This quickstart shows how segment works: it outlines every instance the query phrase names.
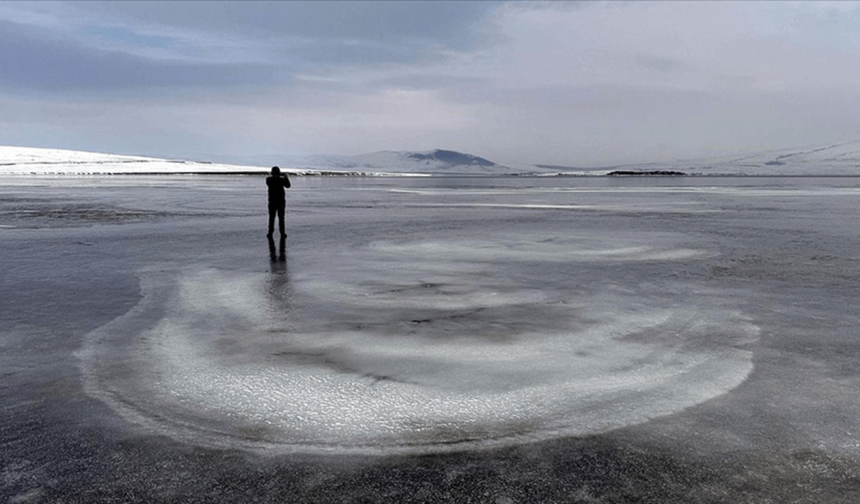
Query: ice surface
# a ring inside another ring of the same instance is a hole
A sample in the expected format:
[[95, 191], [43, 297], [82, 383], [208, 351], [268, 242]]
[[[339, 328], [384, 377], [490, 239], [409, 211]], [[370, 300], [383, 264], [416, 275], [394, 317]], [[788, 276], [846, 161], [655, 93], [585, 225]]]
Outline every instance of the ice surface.
[[[746, 183], [697, 180], [682, 182], [612, 181], [566, 184], [508, 179], [484, 182], [471, 179], [409, 181], [366, 180], [331, 183], [300, 181], [290, 195], [291, 219], [304, 224], [290, 240], [288, 261], [257, 271], [238, 266], [248, 255], [247, 238], [219, 245], [208, 260], [181, 255], [167, 262], [162, 251], [138, 270], [144, 297], [133, 310], [90, 335], [81, 354], [88, 390], [127, 417], [155, 431], [198, 444], [244, 447], [268, 451], [405, 453], [467, 449], [605, 432], [673, 414], [722, 395], [744, 382], [754, 368], [752, 349], [760, 331], [755, 319], [743, 310], [750, 293], [729, 282], [713, 283], [709, 278], [755, 277], [759, 262], [752, 249], [726, 263], [719, 256], [746, 233], [791, 239], [802, 229], [823, 229], [840, 236], [850, 221], [794, 218], [787, 233], [784, 221], [755, 218], [757, 213], [789, 203], [796, 215], [823, 215], [817, 207], [825, 200], [835, 212], [847, 211], [860, 193], [854, 183], [791, 185], [765, 179]], [[243, 188], [253, 183], [245, 178], [234, 193], [221, 181], [192, 198], [166, 185], [138, 205], [180, 206], [186, 211], [256, 215]], [[827, 262], [806, 273], [806, 262], [786, 258], [784, 275], [807, 278], [823, 274], [847, 274], [850, 264]], [[231, 225], [220, 216], [203, 235], [239, 236], [232, 225], [248, 228], [242, 219]], [[686, 222], [695, 218], [712, 226], [707, 239]], [[752, 232], [739, 227], [738, 215], [755, 222]], [[114, 197], [126, 190], [121, 184], [110, 193]]]
[[[289, 194], [284, 261], [272, 260], [265, 234], [265, 188], [260, 177], [82, 177], [66, 176], [2, 177], [0, 188], [0, 285], [1, 452], [7, 461], [1, 493], [14, 500], [161, 501], [250, 501], [276, 498], [286, 502], [401, 501], [649, 501], [764, 501], [855, 502], [858, 496], [860, 353], [860, 255], [860, 178], [676, 177], [337, 178], [297, 177]], [[401, 457], [339, 456], [357, 453], [403, 453]], [[258, 453], [301, 452], [269, 458], [246, 455], [245, 449]], [[454, 450], [434, 457], [409, 455]]]
[[[637, 232], [601, 233], [581, 231], [562, 238], [540, 240], [538, 236], [497, 233], [481, 238], [449, 237], [370, 240], [360, 247], [326, 250], [326, 267], [291, 273], [280, 271], [253, 273], [211, 268], [150, 268], [139, 272], [145, 297], [133, 311], [90, 335], [82, 355], [90, 392], [102, 398], [127, 417], [178, 438], [220, 446], [242, 446], [269, 451], [420, 452], [471, 448], [602, 432], [673, 413], [727, 392], [745, 379], [754, 367], [747, 345], [757, 337], [758, 328], [735, 308], [721, 308], [730, 294], [693, 283], [641, 284], [637, 278], [627, 286], [611, 282], [581, 285], [554, 274], [554, 265], [688, 261], [713, 256], [714, 252], [675, 246], [678, 236]], [[666, 299], [684, 298], [683, 306]]]

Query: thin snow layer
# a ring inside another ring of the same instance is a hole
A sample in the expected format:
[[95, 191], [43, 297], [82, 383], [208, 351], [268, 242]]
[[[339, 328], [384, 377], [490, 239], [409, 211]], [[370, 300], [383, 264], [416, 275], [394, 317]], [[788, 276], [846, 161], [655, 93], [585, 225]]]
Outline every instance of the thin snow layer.
[[498, 270], [567, 264], [594, 265], [608, 262], [628, 266], [649, 261], [693, 260], [707, 252], [656, 246], [659, 241], [632, 234], [619, 240], [584, 235], [556, 243], [503, 237], [498, 240], [375, 242], [326, 259], [332, 267], [287, 275], [285, 271], [254, 273], [207, 268], [179, 269], [152, 267], [140, 273], [144, 297], [134, 310], [91, 334], [80, 354], [89, 390], [131, 420], [178, 439], [220, 447], [242, 447], [266, 452], [409, 453], [478, 448], [607, 431], [671, 414], [725, 393], [740, 384], [754, 368], [748, 345], [757, 338], [758, 328], [725, 301], [732, 293], [712, 291], [705, 284], [573, 285], [566, 279], [536, 284]]
[[84, 175], [107, 174], [165, 174], [265, 172], [266, 168], [202, 162], [164, 159], [149, 157], [119, 155], [57, 149], [0, 146], [0, 175]]
[[665, 169], [705, 175], [746, 175], [769, 176], [860, 176], [860, 141], [855, 141], [751, 153], [702, 159], [686, 160], [664, 163], [654, 163], [642, 165], [636, 168], [646, 169]]
[[266, 173], [272, 164], [280, 165], [283, 172], [292, 175], [326, 175], [381, 176], [429, 176], [416, 170], [417, 165], [398, 169], [387, 166], [377, 169], [367, 164], [358, 165], [354, 162], [344, 162], [342, 157], [328, 156], [315, 156], [311, 158], [298, 158], [267, 156], [267, 165], [244, 165], [109, 154], [57, 149], [0, 146], [0, 176], [40, 175], [45, 176], [68, 175], [185, 174], [229, 174]]

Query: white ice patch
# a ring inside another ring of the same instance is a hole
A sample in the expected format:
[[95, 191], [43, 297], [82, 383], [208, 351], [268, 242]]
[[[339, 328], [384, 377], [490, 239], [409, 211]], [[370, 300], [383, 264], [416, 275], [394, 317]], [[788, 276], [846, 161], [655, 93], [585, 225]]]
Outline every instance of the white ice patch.
[[711, 251], [640, 244], [619, 244], [617, 239], [612, 241], [593, 238], [577, 237], [573, 238], [538, 241], [512, 238], [501, 242], [494, 240], [461, 240], [455, 243], [447, 242], [417, 242], [403, 243], [381, 242], [376, 243], [371, 247], [380, 253], [396, 257], [408, 257], [423, 261], [455, 261], [484, 262], [500, 260], [547, 262], [598, 261], [631, 261], [678, 260], [707, 257], [713, 255]]
[[[759, 331], [737, 311], [718, 308], [720, 293], [683, 285], [637, 286], [597, 285], [560, 291], [492, 274], [491, 264], [690, 259], [703, 251], [581, 240], [537, 243], [477, 241], [378, 242], [352, 252], [346, 267], [287, 277], [283, 272], [253, 273], [206, 269], [141, 272], [144, 298], [134, 310], [90, 335], [81, 354], [88, 389], [128, 418], [181, 440], [215, 446], [257, 448], [272, 452], [422, 452], [464, 449], [602, 432], [670, 414], [724, 393], [741, 383], [752, 370], [751, 352], [745, 348]], [[659, 300], [666, 292], [684, 299], [681, 307]]]

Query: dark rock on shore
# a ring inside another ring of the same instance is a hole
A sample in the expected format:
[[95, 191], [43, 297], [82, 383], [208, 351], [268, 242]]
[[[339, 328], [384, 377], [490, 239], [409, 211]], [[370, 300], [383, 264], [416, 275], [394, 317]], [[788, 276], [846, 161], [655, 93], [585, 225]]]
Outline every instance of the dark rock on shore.
[[676, 171], [660, 170], [643, 171], [629, 170], [618, 170], [607, 173], [608, 176], [686, 176], [686, 173]]

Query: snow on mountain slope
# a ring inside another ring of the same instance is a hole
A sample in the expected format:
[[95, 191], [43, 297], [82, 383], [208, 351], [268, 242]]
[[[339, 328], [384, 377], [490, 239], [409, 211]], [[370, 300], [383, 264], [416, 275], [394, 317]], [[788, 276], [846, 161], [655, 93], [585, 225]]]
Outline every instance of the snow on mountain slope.
[[216, 163], [97, 153], [56, 149], [0, 146], [0, 175], [120, 174], [265, 173], [274, 165], [278, 165], [287, 173], [298, 175], [348, 175], [369, 176], [392, 175], [425, 175], [437, 173], [460, 174], [509, 174], [510, 169], [472, 155], [440, 150], [419, 153], [409, 152], [382, 152], [353, 157], [330, 155], [320, 155], [301, 157], [260, 156], [248, 158], [252, 164], [238, 164]]
[[519, 172], [507, 166], [497, 164], [481, 157], [448, 150], [436, 149], [429, 151], [416, 152], [406, 151], [384, 151], [351, 157], [356, 163], [356, 167], [377, 169], [384, 171], [435, 174], [462, 175], [507, 175]]
[[813, 146], [758, 152], [741, 155], [717, 157], [663, 164], [667, 168], [695, 174], [712, 175], [787, 176], [860, 176], [860, 141], [853, 141], [820, 146]]
[[691, 175], [732, 175], [755, 176], [860, 176], [860, 140], [823, 145], [764, 151], [722, 156], [662, 162], [648, 162], [618, 166], [591, 168], [549, 165], [532, 165], [540, 175], [603, 175], [618, 171], [655, 172], [664, 171], [679, 172]]
[[119, 155], [57, 149], [0, 146], [0, 175], [56, 175], [79, 174], [171, 174], [194, 173], [228, 173], [261, 172], [266, 171], [258, 167], [241, 166], [211, 163], [175, 160], [136, 156]]

